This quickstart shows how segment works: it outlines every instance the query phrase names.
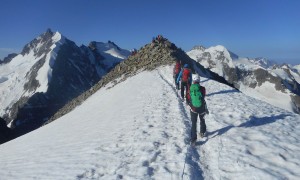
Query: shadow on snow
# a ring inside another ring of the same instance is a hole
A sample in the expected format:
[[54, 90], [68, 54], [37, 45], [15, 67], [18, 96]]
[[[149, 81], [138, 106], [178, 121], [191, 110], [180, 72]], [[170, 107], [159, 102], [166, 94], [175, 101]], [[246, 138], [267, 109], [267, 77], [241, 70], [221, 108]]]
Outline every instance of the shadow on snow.
[[[248, 128], [260, 126], [273, 123], [279, 120], [283, 120], [285, 117], [292, 116], [289, 114], [281, 114], [279, 115], [267, 117], [257, 117], [253, 116], [247, 121], [237, 126], [229, 125], [218, 130], [211, 132], [208, 133], [208, 137], [210, 135], [215, 135], [212, 137], [210, 137], [210, 139], [215, 137], [216, 136], [220, 136], [227, 132], [228, 131], [233, 128], [242, 128], [240, 127]], [[203, 142], [201, 143], [203, 144], [207, 141]]]
[[252, 116], [249, 121], [247, 121], [239, 125], [238, 127], [244, 127], [248, 128], [252, 127], [265, 125], [268, 124], [273, 123], [279, 120], [283, 120], [286, 117], [291, 116], [287, 114], [282, 114], [280, 115], [268, 117], [258, 117]]
[[211, 93], [206, 95], [207, 97], [210, 96], [221, 94], [233, 93], [237, 93], [240, 92], [234, 89], [231, 90], [225, 90], [217, 92]]

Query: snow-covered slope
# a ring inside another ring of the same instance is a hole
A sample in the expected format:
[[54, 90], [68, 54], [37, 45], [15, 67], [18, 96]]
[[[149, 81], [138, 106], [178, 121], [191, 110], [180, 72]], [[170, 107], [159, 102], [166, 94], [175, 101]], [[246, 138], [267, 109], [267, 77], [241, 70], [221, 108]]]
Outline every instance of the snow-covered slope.
[[300, 158], [299, 125], [300, 116], [247, 96], [227, 86], [208, 79], [202, 79], [201, 84], [207, 88], [207, 101], [210, 113], [206, 118], [208, 133], [208, 137], [198, 141], [196, 148], [191, 148], [188, 144], [191, 124], [189, 110], [187, 106], [179, 99], [173, 84], [172, 67], [163, 67], [150, 72], [142, 72], [114, 86], [109, 85], [101, 89], [72, 111], [59, 119], [39, 129], [0, 146], [0, 171], [1, 179], [65, 179], [204, 179], [299, 179]]
[[95, 63], [95, 66], [99, 75], [102, 76], [104, 75], [117, 64], [129, 57], [130, 53], [130, 51], [123, 49], [118, 46], [113, 42], [109, 41], [106, 43], [93, 41], [89, 43], [89, 47], [82, 46], [81, 48], [84, 49], [89, 56], [89, 58], [94, 65]]
[[291, 71], [291, 72], [295, 78], [295, 79], [300, 85], [300, 65], [297, 65], [291, 68], [295, 71]]
[[275, 63], [264, 58], [249, 59], [249, 58], [235, 58], [239, 56], [232, 56], [232, 53], [222, 46], [217, 46], [205, 49], [204, 47], [199, 48], [195, 48], [186, 53], [197, 62], [224, 78], [237, 89], [248, 95], [276, 106], [293, 112], [300, 113], [300, 86], [299, 82], [300, 76], [293, 69], [286, 65], [276, 65]]
[[299, 74], [300, 74], [300, 65], [297, 65], [292, 68], [296, 69]]
[[248, 58], [240, 58], [238, 59], [237, 59], [233, 61], [236, 66], [246, 65], [247, 67], [255, 69], [255, 68], [259, 68], [270, 69], [275, 65], [276, 65], [276, 63], [265, 58], [256, 58], [252, 59]]
[[96, 43], [96, 47], [102, 54], [104, 57], [107, 53], [108, 54], [115, 57], [120, 59], [124, 59], [128, 57], [130, 55], [130, 51], [122, 49], [115, 44], [114, 42], [109, 41], [106, 43], [98, 42]]

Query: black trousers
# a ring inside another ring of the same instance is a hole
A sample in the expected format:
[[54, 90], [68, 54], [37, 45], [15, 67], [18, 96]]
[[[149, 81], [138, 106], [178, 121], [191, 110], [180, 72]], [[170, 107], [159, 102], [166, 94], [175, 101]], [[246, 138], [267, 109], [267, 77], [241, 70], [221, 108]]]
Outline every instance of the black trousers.
[[191, 140], [193, 141], [197, 139], [197, 119], [198, 115], [200, 119], [200, 133], [205, 133], [206, 131], [206, 126], [204, 117], [205, 115], [204, 113], [202, 114], [197, 113], [190, 111], [191, 119], [192, 123], [191, 132]]
[[179, 90], [179, 81], [177, 84], [177, 79], [179, 74], [180, 73], [174, 75], [174, 77], [175, 85], [177, 90]]
[[184, 91], [186, 91], [187, 93], [188, 89], [188, 85], [190, 85], [186, 82], [181, 82], [181, 97], [184, 98]]

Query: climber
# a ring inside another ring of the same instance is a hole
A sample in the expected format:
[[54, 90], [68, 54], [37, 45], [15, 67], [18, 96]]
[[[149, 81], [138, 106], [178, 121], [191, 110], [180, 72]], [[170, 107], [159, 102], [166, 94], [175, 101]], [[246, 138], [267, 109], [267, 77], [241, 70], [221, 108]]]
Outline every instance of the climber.
[[176, 63], [173, 70], [173, 76], [175, 83], [176, 89], [179, 90], [179, 83], [177, 81], [178, 76], [181, 70], [181, 65], [182, 67], [181, 62], [182, 61], [176, 60]]
[[137, 52], [138, 51], [134, 48], [129, 52], [131, 52], [131, 56], [134, 56]]
[[176, 83], [180, 83], [178, 82], [181, 81], [181, 97], [183, 102], [184, 100], [184, 90], [185, 88], [187, 93], [188, 88], [190, 85], [192, 80], [192, 76], [191, 69], [189, 69], [189, 65], [187, 64], [185, 64], [183, 68], [180, 72], [176, 81]]
[[164, 40], [163, 39], [162, 35], [158, 35], [157, 38], [156, 38], [159, 43], [160, 43]]
[[192, 84], [190, 87], [189, 93], [187, 94], [187, 98], [190, 103], [189, 104], [191, 109], [190, 110], [191, 119], [192, 123], [191, 132], [191, 145], [195, 145], [195, 143], [197, 139], [197, 118], [199, 115], [200, 121], [200, 137], [203, 138], [206, 132], [206, 125], [204, 117], [207, 114], [209, 114], [205, 100], [206, 91], [205, 87], [201, 86], [200, 83], [200, 78], [198, 74], [193, 74], [192, 77]]

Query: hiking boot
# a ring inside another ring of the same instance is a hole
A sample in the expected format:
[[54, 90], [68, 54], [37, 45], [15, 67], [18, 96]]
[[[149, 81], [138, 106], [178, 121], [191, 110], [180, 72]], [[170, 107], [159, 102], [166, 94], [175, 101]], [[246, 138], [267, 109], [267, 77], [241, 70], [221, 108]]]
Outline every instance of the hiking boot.
[[184, 100], [186, 99], [182, 97], [180, 98], [182, 102], [186, 101]]
[[205, 133], [201, 133], [200, 131], [199, 135], [202, 139], [205, 135]]
[[196, 144], [196, 140], [192, 140], [191, 142], [191, 146], [195, 146]]

